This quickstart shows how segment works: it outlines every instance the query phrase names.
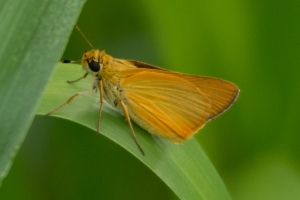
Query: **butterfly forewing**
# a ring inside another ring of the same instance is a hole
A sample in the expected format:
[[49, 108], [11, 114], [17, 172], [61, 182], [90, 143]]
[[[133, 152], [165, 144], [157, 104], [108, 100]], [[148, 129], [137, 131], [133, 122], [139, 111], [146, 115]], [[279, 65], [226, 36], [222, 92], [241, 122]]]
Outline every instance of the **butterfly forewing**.
[[180, 73], [172, 71], [167, 70], [162, 68], [138, 61], [130, 60], [131, 63], [140, 68], [155, 69], [162, 73], [168, 74], [172, 74], [186, 80], [194, 85], [201, 90], [202, 93], [210, 99], [211, 103], [211, 111], [210, 120], [218, 116], [228, 109], [234, 102], [237, 98], [239, 93], [239, 88], [232, 83], [224, 80], [212, 77], [199, 76]]
[[211, 103], [211, 114], [210, 118], [212, 119], [218, 116], [228, 109], [233, 103], [236, 99], [238, 95], [239, 91], [238, 87], [231, 83], [227, 81], [225, 81], [221, 79], [210, 77], [198, 76], [185, 74], [181, 74], [180, 77], [190, 82], [200, 89], [202, 93], [210, 99]]
[[209, 120], [210, 112], [210, 101], [197, 87], [181, 78], [173, 75], [161, 73], [156, 70], [135, 68], [137, 69], [122, 70], [117, 76], [122, 77], [120, 83], [120, 87], [123, 88], [123, 95], [124, 101], [127, 105], [132, 119], [143, 128], [151, 133], [172, 140], [170, 141], [179, 142], [188, 139], [202, 127]]

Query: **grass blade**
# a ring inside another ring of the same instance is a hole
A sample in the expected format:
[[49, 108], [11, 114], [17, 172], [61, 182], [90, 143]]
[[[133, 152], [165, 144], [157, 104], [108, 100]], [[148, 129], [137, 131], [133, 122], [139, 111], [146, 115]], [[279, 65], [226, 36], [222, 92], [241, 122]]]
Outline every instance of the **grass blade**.
[[[101, 119], [101, 134], [115, 142], [131, 153], [138, 159], [146, 165], [155, 173], [182, 199], [231, 199], [224, 184], [206, 155], [194, 138], [177, 145], [165, 140], [154, 137], [136, 125], [134, 127], [138, 139], [146, 154], [147, 155], [143, 156], [133, 141], [129, 127], [123, 116], [105, 105], [103, 115]], [[70, 64], [58, 64], [54, 77], [47, 90], [37, 114], [44, 115], [64, 102], [76, 92], [88, 90], [90, 87], [90, 78], [71, 84], [66, 83], [66, 80], [74, 80], [85, 74], [80, 65]], [[96, 130], [97, 120], [99, 108], [99, 94], [88, 96], [81, 96], [76, 99], [70, 104], [53, 114], [53, 116], [70, 120], [83, 125], [91, 129]]]
[[42, 1], [36, 0], [30, 0], [26, 1], [18, 0], [13, 1], [2, 1], [0, 4], [1, 9], [0, 14], [1, 21], [0, 36], [0, 61], [1, 65], [0, 82], [0, 124], [1, 128], [0, 133], [0, 183], [7, 174], [14, 158], [24, 139], [32, 121], [42, 94], [56, 63], [60, 56], [67, 42], [67, 39], [73, 27], [81, 9], [84, 1], [80, 0], [71, 1], [49, 0]]

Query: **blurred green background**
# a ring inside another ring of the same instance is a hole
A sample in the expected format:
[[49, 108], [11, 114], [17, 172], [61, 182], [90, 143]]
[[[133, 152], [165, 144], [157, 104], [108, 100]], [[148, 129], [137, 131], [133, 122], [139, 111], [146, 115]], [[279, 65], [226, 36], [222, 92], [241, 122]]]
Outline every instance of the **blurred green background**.
[[[223, 115], [209, 123], [196, 137], [212, 161], [225, 183], [233, 199], [300, 199], [300, 125], [298, 116], [300, 109], [299, 102], [300, 92], [299, 88], [300, 56], [300, 0], [281, 1], [277, 0], [253, 1], [189, 1], [177, 0], [155, 1], [135, 1], [131, 0], [113, 1], [104, 0], [98, 1], [89, 0], [85, 5], [77, 24], [96, 48], [105, 49], [107, 53], [115, 57], [142, 61], [168, 69], [193, 74], [218, 77], [233, 82], [241, 88], [240, 96], [232, 108]], [[51, 117], [37, 116], [15, 160], [11, 170], [0, 191], [0, 199], [176, 199], [176, 197], [160, 179], [132, 156], [117, 145], [102, 136], [95, 139], [93, 131], [72, 122]], [[77, 32], [73, 31], [62, 59], [80, 59], [84, 50], [91, 49]]]

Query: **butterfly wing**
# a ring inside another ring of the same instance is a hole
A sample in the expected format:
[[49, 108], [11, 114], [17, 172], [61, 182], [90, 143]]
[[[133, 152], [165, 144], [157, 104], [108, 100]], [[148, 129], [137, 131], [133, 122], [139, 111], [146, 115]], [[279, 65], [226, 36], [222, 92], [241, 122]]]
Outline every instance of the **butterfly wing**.
[[189, 82], [179, 77], [172, 74], [162, 73], [160, 71], [152, 69], [144, 69], [137, 68], [120, 71], [117, 75], [120, 79], [120, 88], [122, 88], [122, 94], [121, 98], [127, 106], [131, 118], [144, 129], [151, 133], [168, 139], [174, 142], [179, 142], [189, 138], [200, 129], [201, 129], [210, 118], [211, 105], [210, 101], [199, 89]]
[[181, 78], [191, 83], [201, 90], [202, 94], [203, 94], [209, 98], [211, 102], [211, 109], [210, 120], [218, 116], [227, 110], [234, 102], [237, 98], [239, 93], [239, 88], [232, 83], [221, 79], [210, 77], [192, 75], [175, 72], [171, 71], [141, 62], [131, 60], [130, 62], [136, 66], [140, 68], [154, 69], [158, 70], [162, 73], [172, 74]]
[[183, 74], [181, 77], [186, 80], [190, 82], [200, 89], [202, 93], [210, 99], [211, 103], [211, 113], [210, 117], [211, 119], [215, 118], [227, 110], [234, 102], [237, 98], [239, 93], [239, 88], [235, 85], [230, 82], [221, 79], [210, 77], [198, 76]]

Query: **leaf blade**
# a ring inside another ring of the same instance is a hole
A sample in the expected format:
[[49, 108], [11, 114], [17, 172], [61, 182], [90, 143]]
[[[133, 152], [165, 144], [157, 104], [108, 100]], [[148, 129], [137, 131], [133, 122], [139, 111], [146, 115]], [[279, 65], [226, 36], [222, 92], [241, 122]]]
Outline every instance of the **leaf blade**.
[[[134, 127], [138, 140], [147, 155], [143, 157], [133, 141], [129, 127], [123, 116], [105, 105], [103, 115], [101, 119], [101, 134], [112, 140], [131, 153], [158, 175], [181, 199], [231, 199], [224, 184], [204, 152], [194, 138], [182, 143], [176, 145], [168, 141], [154, 137], [136, 125]], [[64, 102], [71, 96], [78, 92], [88, 90], [90, 86], [90, 80], [87, 79], [73, 84], [66, 83], [66, 80], [74, 80], [84, 74], [79, 65], [69, 64], [58, 64], [56, 72], [53, 79], [49, 85], [37, 114], [44, 115]], [[73, 121], [83, 125], [91, 129], [96, 130], [97, 121], [99, 106], [99, 94], [94, 95], [78, 97], [70, 104], [53, 114], [53, 116], [59, 117]]]
[[0, 122], [1, 126], [0, 135], [0, 182], [6, 176], [12, 164], [12, 159], [14, 158], [24, 139], [32, 121], [45, 87], [49, 80], [55, 65], [65, 46], [76, 19], [83, 5], [83, 1], [79, 0], [63, 2], [59, 1], [40, 1], [36, 0], [22, 1], [19, 0], [15, 1], [5, 1], [2, 5], [0, 15], [1, 19], [0, 37], [3, 42], [0, 46], [0, 62], [2, 66], [0, 76]]

